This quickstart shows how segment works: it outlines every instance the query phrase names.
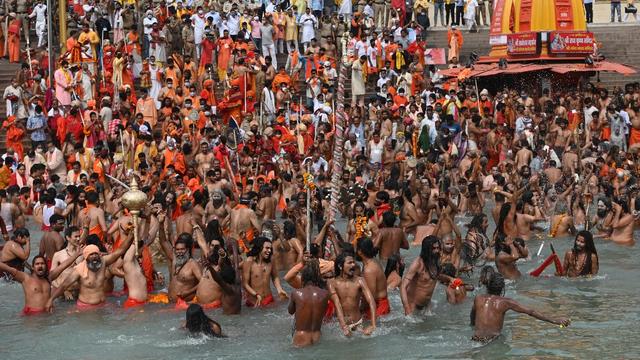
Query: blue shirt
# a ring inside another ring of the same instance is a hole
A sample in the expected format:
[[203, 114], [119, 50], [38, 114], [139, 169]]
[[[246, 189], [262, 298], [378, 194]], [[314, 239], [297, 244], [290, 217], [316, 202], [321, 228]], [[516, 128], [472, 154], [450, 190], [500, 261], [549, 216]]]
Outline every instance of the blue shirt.
[[46, 136], [45, 131], [46, 121], [43, 114], [38, 115], [34, 115], [29, 117], [27, 121], [27, 130], [31, 130], [38, 129], [31, 133], [31, 140], [39, 142], [46, 141]]

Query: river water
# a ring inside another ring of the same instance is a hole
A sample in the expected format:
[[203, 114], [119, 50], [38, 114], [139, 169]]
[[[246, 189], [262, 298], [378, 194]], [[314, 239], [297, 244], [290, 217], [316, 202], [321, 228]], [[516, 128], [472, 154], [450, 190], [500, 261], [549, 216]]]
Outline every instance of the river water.
[[[572, 279], [549, 277], [534, 278], [526, 276], [516, 282], [507, 282], [506, 295], [546, 313], [567, 316], [572, 319], [571, 327], [563, 328], [514, 313], [507, 314], [503, 336], [486, 345], [481, 345], [470, 340], [472, 329], [468, 324], [473, 292], [462, 305], [448, 305], [440, 284], [435, 292], [430, 313], [404, 317], [399, 292], [389, 292], [392, 314], [381, 319], [377, 330], [369, 338], [358, 334], [348, 339], [343, 337], [336, 322], [325, 324], [321, 341], [316, 346], [302, 350], [291, 347], [292, 316], [287, 313], [287, 302], [278, 302], [276, 306], [266, 309], [243, 308], [241, 316], [224, 316], [219, 309], [207, 313], [221, 324], [226, 339], [191, 338], [180, 328], [185, 314], [165, 305], [148, 305], [141, 309], [125, 311], [120, 307], [125, 298], [109, 298], [109, 307], [92, 312], [76, 313], [74, 304], [57, 301], [54, 314], [30, 317], [18, 315], [23, 305], [23, 294], [20, 284], [0, 281], [0, 359], [87, 359], [290, 359], [303, 358], [326, 359], [350, 358], [355, 359], [388, 359], [396, 357], [403, 359], [497, 359], [517, 357], [528, 359], [627, 359], [640, 358], [640, 335], [636, 328], [640, 315], [640, 294], [636, 280], [640, 270], [638, 247], [626, 248], [598, 239], [596, 245], [600, 259], [600, 272], [598, 276], [586, 279]], [[550, 252], [546, 245], [540, 258], [535, 256], [542, 240], [535, 239], [528, 242], [532, 258], [518, 264], [523, 274], [538, 266]], [[573, 245], [572, 238], [553, 240], [555, 250], [562, 254]], [[32, 230], [32, 253], [36, 254], [41, 232]], [[414, 247], [405, 253], [407, 265], [419, 254], [419, 247]], [[467, 223], [469, 218], [458, 218], [459, 224]], [[477, 272], [472, 281], [477, 284]], [[553, 272], [552, 267], [547, 270], [549, 275]]]

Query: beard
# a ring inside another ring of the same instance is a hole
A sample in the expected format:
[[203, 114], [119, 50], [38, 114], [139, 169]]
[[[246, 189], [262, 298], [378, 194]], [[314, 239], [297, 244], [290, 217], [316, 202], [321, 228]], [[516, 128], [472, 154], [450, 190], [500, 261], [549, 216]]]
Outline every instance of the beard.
[[95, 259], [93, 260], [88, 260], [87, 262], [87, 268], [93, 272], [97, 272], [102, 266], [102, 260], [100, 259]]
[[606, 209], [598, 209], [597, 212], [597, 216], [600, 218], [604, 218], [608, 214], [608, 210]]
[[221, 200], [213, 200], [212, 202], [215, 208], [219, 208], [223, 203], [223, 201]]
[[176, 255], [174, 260], [176, 268], [177, 267], [181, 267], [186, 264], [186, 263], [189, 259], [189, 256], [186, 254], [180, 256]]

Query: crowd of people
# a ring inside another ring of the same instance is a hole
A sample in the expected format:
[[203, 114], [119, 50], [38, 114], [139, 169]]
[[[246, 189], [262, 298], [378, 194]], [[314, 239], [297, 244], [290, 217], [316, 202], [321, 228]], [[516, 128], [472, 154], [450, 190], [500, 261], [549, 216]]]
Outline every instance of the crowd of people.
[[[610, 92], [594, 86], [536, 93], [526, 89], [487, 90], [445, 81], [425, 59], [428, 0], [388, 5], [381, 1], [229, 2], [73, 2], [69, 12], [70, 35], [63, 54], [55, 58], [55, 74], [48, 74], [48, 54], [43, 50], [20, 57], [20, 34], [34, 17], [38, 46], [42, 46], [46, 6], [39, 0], [13, 14], [9, 56], [17, 52], [22, 65], [6, 92], [6, 147], [0, 172], [0, 227], [5, 241], [0, 256], [0, 272], [24, 285], [26, 315], [53, 311], [57, 297], [76, 302], [77, 309], [90, 310], [104, 306], [110, 296], [126, 296], [125, 309], [160, 302], [187, 311], [187, 330], [221, 337], [222, 327], [203, 311], [221, 307], [223, 314], [240, 314], [244, 307], [266, 307], [280, 299], [290, 298], [288, 311], [295, 316], [294, 345], [305, 346], [318, 342], [323, 319], [336, 318], [344, 334], [374, 332], [380, 317], [397, 310], [409, 315], [427, 309], [439, 282], [451, 304], [464, 302], [476, 269], [488, 293], [474, 297], [471, 320], [476, 341], [488, 341], [501, 333], [505, 313], [511, 310], [566, 327], [571, 322], [566, 318], [544, 315], [504, 296], [504, 280], [522, 277], [516, 262], [531, 258], [527, 242], [535, 238], [573, 236], [574, 246], [562, 258], [554, 253], [530, 275], [537, 276], [554, 263], [556, 276], [590, 276], [599, 273], [597, 242], [610, 241], [621, 246], [632, 246], [639, 213], [640, 83]], [[478, 0], [462, 2], [435, 1], [436, 17], [445, 8], [447, 16], [474, 25]], [[140, 214], [125, 207], [124, 193], [136, 184], [149, 200]], [[455, 66], [463, 40], [458, 28], [448, 32], [450, 62]], [[351, 81], [347, 103], [337, 104], [339, 74], [345, 68]], [[36, 223], [43, 231], [37, 255], [32, 257], [29, 223]], [[420, 255], [405, 268], [404, 254], [412, 246], [420, 247]], [[398, 291], [404, 309], [391, 309], [388, 295]], [[456, 221], [468, 215], [472, 219], [463, 231]], [[341, 234], [334, 221], [347, 220], [347, 231]], [[124, 290], [114, 289], [114, 277], [124, 278]], [[343, 151], [334, 152], [337, 141], [343, 138]], [[169, 279], [159, 270], [167, 263]], [[497, 227], [488, 234], [490, 218]]]

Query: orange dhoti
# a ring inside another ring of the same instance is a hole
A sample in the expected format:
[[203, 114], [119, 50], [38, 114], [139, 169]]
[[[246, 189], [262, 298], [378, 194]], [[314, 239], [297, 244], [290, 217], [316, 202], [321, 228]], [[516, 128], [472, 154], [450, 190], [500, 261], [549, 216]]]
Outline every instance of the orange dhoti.
[[632, 128], [630, 129], [629, 146], [632, 146], [636, 144], [640, 144], [640, 130], [638, 129]]
[[[376, 317], [378, 317], [389, 314], [390, 312], [390, 304], [387, 297], [379, 299], [376, 299]], [[368, 310], [365, 314], [366, 318], [371, 318], [371, 314]]]
[[8, 30], [8, 42], [9, 62], [16, 63], [20, 62], [20, 20], [16, 19], [9, 23]]
[[[273, 303], [275, 303], [275, 301], [271, 293], [269, 295], [262, 299], [259, 305], [261, 307], [267, 306]], [[255, 305], [255, 303], [249, 299], [246, 299], [245, 304], [249, 307], [254, 307]]]
[[130, 308], [142, 306], [147, 302], [145, 301], [139, 300], [129, 297], [128, 297], [126, 301], [123, 304], [123, 308]]

